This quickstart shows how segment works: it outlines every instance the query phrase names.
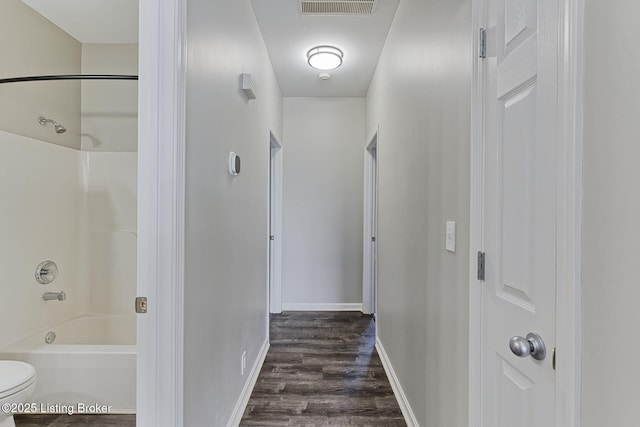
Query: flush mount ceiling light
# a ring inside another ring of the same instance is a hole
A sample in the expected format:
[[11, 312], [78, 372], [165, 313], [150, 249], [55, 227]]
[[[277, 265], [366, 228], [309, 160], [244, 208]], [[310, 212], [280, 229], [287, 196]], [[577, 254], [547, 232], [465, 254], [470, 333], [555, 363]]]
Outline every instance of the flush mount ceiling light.
[[343, 52], [338, 48], [331, 46], [318, 46], [309, 50], [307, 53], [308, 62], [311, 67], [318, 70], [332, 70], [337, 68], [342, 64], [343, 58]]

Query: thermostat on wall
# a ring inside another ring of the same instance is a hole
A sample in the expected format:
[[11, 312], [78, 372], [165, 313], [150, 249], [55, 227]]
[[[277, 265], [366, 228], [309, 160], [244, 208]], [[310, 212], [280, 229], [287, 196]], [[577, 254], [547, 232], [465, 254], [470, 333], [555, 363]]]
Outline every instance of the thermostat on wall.
[[256, 99], [257, 93], [257, 86], [251, 75], [252, 74], [244, 73], [241, 76], [241, 80], [242, 90], [249, 101], [250, 100]]
[[241, 161], [239, 156], [234, 152], [230, 152], [229, 157], [229, 171], [232, 176], [236, 176], [240, 173], [241, 165]]

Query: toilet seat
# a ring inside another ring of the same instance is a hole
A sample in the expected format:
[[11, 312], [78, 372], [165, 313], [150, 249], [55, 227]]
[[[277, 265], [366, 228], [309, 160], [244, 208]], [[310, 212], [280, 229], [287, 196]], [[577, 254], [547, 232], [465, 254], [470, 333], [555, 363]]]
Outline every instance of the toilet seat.
[[14, 361], [0, 360], [0, 399], [3, 399], [24, 390], [34, 383], [36, 379], [36, 372], [34, 367], [27, 363], [19, 361]]

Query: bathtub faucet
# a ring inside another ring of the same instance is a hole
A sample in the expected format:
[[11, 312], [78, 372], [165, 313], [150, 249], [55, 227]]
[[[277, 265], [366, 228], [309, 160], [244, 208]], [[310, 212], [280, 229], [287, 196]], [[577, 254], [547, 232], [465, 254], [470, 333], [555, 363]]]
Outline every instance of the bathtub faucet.
[[59, 292], [45, 292], [42, 297], [44, 301], [55, 300], [62, 301], [66, 300], [66, 294], [63, 290]]

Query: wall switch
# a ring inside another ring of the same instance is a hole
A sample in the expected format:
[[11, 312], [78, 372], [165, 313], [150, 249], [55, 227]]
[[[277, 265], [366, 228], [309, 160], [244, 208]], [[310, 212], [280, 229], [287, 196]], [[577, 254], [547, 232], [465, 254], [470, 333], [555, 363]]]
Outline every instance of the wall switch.
[[455, 222], [451, 221], [447, 221], [446, 224], [446, 235], [445, 242], [446, 250], [451, 252], [455, 252], [455, 240], [456, 226]]
[[242, 352], [241, 359], [241, 375], [244, 376], [245, 371], [246, 367], [246, 350]]

